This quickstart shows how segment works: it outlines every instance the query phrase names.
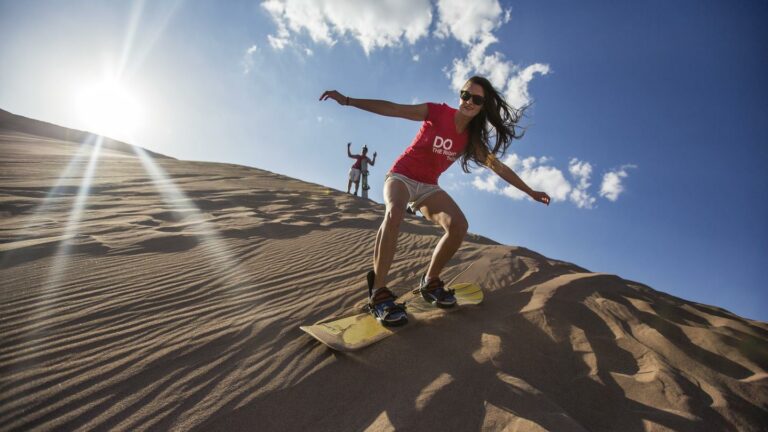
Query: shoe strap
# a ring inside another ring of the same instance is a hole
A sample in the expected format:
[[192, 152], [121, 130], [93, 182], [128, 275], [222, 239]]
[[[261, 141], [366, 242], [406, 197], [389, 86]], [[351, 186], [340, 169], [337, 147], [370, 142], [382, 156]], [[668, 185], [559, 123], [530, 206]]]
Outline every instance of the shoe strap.
[[[423, 292], [432, 293], [439, 291], [441, 291], [448, 294], [453, 295], [455, 294], [455, 290], [446, 288], [444, 282], [439, 279], [436, 280], [440, 282], [436, 284], [434, 280], [430, 283], [413, 290], [412, 293], [415, 294], [419, 294]], [[428, 288], [430, 284], [437, 285], [434, 287]]]
[[[372, 290], [370, 298], [369, 298], [371, 305], [373, 305], [387, 301], [396, 299], [393, 293], [386, 287], [381, 287]], [[377, 301], [375, 300], [379, 293], [385, 292], [390, 296], [386, 298], [383, 297]]]
[[431, 292], [438, 288], [434, 288], [428, 289], [429, 284], [425, 284], [427, 285], [421, 285], [415, 289], [412, 290], [412, 294], [419, 294], [423, 292]]
[[430, 292], [443, 288], [444, 290], [444, 283], [440, 278], [432, 280], [432, 281], [425, 284], [421, 287], [420, 286], [420, 290]]

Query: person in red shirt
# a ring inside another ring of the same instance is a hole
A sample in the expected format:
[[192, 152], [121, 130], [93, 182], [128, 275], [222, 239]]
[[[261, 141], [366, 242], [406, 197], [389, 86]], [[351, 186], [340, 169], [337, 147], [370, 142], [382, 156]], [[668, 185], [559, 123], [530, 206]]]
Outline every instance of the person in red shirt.
[[362, 154], [352, 155], [350, 148], [352, 143], [348, 143], [347, 146], [348, 157], [356, 160], [349, 171], [349, 177], [347, 193], [350, 193], [351, 186], [354, 182], [355, 186], [354, 196], [357, 196], [360, 182], [361, 174], [367, 169], [367, 165], [374, 166], [376, 158], [376, 153], [375, 151], [372, 160], [367, 157], [368, 148], [364, 145], [362, 149]]
[[505, 154], [513, 138], [521, 138], [516, 126], [523, 111], [509, 106], [486, 78], [475, 76], [467, 81], [459, 92], [458, 109], [442, 104], [427, 103], [406, 105], [380, 100], [350, 98], [335, 90], [326, 91], [320, 96], [321, 101], [331, 99], [344, 106], [351, 106], [377, 114], [423, 122], [422, 126], [410, 146], [398, 157], [387, 175], [384, 187], [385, 215], [376, 237], [373, 262], [374, 271], [367, 273], [371, 311], [383, 325], [401, 325], [407, 322], [407, 315], [403, 307], [395, 302], [396, 296], [386, 286], [387, 276], [393, 260], [400, 226], [408, 205], [418, 209], [429, 220], [441, 226], [445, 232], [436, 247], [428, 268], [419, 285], [419, 289], [424, 299], [440, 307], [452, 307], [456, 301], [451, 291], [446, 289], [440, 277], [441, 271], [460, 246], [468, 230], [468, 223], [462, 211], [451, 197], [438, 186], [438, 177], [458, 159], [464, 171], [469, 173], [469, 164], [474, 163], [486, 166], [506, 181], [527, 194], [535, 201], [549, 205], [550, 197], [545, 193], [531, 189], [514, 171], [498, 160]]

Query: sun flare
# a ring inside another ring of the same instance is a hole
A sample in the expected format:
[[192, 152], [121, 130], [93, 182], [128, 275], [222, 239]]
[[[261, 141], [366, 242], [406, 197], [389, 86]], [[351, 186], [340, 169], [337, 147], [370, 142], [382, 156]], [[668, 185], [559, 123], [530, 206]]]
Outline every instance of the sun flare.
[[141, 125], [143, 114], [142, 107], [132, 92], [121, 82], [106, 80], [83, 88], [77, 94], [77, 108], [80, 119], [88, 131], [116, 139], [131, 140]]

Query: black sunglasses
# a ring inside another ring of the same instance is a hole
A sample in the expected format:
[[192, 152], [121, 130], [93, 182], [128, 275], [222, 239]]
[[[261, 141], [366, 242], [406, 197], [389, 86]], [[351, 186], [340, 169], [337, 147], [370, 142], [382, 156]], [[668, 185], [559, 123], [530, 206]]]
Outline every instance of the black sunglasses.
[[471, 99], [473, 104], [480, 106], [484, 105], [485, 99], [483, 96], [478, 95], [474, 95], [468, 92], [468, 91], [463, 90], [461, 91], [460, 92], [460, 98], [464, 101], [468, 101]]

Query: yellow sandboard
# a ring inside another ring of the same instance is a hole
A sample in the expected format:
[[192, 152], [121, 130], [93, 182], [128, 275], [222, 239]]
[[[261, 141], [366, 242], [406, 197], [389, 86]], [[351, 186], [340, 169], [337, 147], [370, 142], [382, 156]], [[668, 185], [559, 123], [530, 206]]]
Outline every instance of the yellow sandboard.
[[[409, 318], [409, 323], [400, 327], [386, 327], [381, 324], [368, 312], [339, 318], [331, 320], [323, 320], [313, 325], [299, 327], [320, 342], [337, 351], [355, 351], [370, 345], [383, 339], [402, 329], [412, 326], [418, 321], [420, 315], [436, 310], [436, 307], [425, 302], [420, 296], [413, 293], [408, 293], [397, 300], [405, 301]], [[462, 306], [480, 304], [483, 300], [483, 292], [480, 286], [472, 283], [460, 283], [448, 287], [454, 290], [457, 301], [457, 307], [442, 309], [447, 312], [456, 310]]]

